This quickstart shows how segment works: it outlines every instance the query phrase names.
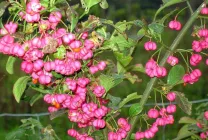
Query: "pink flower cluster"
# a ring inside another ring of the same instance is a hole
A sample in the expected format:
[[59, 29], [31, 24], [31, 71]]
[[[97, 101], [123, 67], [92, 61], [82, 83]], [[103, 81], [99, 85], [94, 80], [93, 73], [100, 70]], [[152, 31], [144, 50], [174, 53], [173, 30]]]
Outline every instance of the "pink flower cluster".
[[29, 4], [28, 2], [26, 6], [26, 11], [24, 12], [21, 11], [19, 14], [20, 16], [28, 22], [30, 23], [37, 22], [40, 20], [40, 13], [44, 8], [41, 4], [39, 0], [30, 0]]
[[181, 29], [182, 26], [180, 22], [176, 20], [172, 20], [174, 21], [170, 21], [169, 24], [169, 28], [173, 30], [177, 30], [177, 31]]
[[99, 71], [103, 71], [105, 69], [106, 65], [107, 64], [103, 61], [101, 61], [96, 65], [90, 66], [89, 71], [91, 74], [94, 74], [98, 72]]
[[76, 138], [76, 140], [95, 140], [93, 138], [89, 136], [85, 133], [86, 134], [82, 134], [78, 133], [75, 129], [69, 129], [68, 131], [68, 135], [72, 137]]
[[199, 36], [200, 40], [194, 40], [192, 43], [192, 47], [193, 51], [198, 52], [202, 52], [200, 51], [204, 50], [208, 48], [208, 29], [200, 29], [197, 34]]
[[184, 83], [187, 83], [192, 84], [198, 81], [202, 74], [200, 70], [198, 69], [193, 70], [191, 73], [188, 74], [185, 74], [182, 79], [183, 79]]
[[115, 132], [109, 132], [108, 135], [108, 140], [122, 140], [122, 139], [126, 138], [128, 131], [130, 131], [131, 127], [127, 120], [123, 118], [119, 118], [117, 122], [119, 127], [119, 129]]
[[146, 63], [145, 68], [145, 70], [146, 74], [152, 78], [153, 77], [162, 78], [160, 77], [165, 77], [167, 74], [167, 72], [165, 68], [164, 67], [160, 67], [157, 63], [157, 62], [152, 59], [151, 59]]
[[[148, 139], [153, 138], [158, 131], [158, 126], [164, 126], [168, 124], [173, 124], [174, 122], [174, 118], [172, 114], [176, 112], [176, 106], [172, 104], [171, 104], [166, 107], [167, 108], [161, 108], [158, 112], [158, 110], [153, 108], [148, 111], [148, 117], [152, 119], [156, 119], [152, 126], [146, 130], [142, 132], [143, 131], [140, 131], [136, 132], [135, 137], [136, 140], [140, 140], [145, 138]], [[174, 101], [176, 96], [174, 92], [170, 92], [169, 94], [168, 92], [167, 99], [170, 101]]]

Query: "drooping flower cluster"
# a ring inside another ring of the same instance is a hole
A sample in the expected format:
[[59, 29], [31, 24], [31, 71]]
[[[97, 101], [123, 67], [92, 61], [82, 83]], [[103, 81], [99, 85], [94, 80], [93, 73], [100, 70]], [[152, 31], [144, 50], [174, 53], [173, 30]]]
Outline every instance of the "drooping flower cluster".
[[122, 118], [119, 118], [117, 122], [119, 127], [119, 129], [115, 132], [109, 132], [108, 135], [108, 140], [121, 140], [126, 137], [128, 132], [130, 131], [131, 127], [131, 126], [126, 119]]
[[160, 67], [157, 63], [157, 62], [152, 59], [151, 59], [146, 63], [145, 68], [145, 70], [146, 74], [152, 78], [153, 77], [158, 77], [156, 78], [165, 77], [167, 75], [167, 71], [166, 71], [165, 67]]
[[[170, 103], [166, 108], [162, 108], [159, 110], [153, 108], [148, 111], [148, 117], [151, 119], [156, 119], [152, 126], [151, 127], [144, 131], [140, 131], [136, 132], [135, 137], [136, 140], [140, 140], [146, 138], [146, 139], [150, 139], [153, 138], [158, 131], [159, 130], [158, 126], [164, 126], [169, 124], [173, 124], [174, 122], [174, 118], [172, 114], [176, 112], [176, 107], [175, 105]], [[167, 98], [170, 102], [174, 101], [176, 96], [174, 92], [171, 92], [167, 94]]]

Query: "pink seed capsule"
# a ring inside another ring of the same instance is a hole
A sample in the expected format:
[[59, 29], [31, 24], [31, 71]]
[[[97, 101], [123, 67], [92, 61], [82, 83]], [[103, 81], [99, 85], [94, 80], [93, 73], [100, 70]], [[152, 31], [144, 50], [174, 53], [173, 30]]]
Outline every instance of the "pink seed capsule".
[[167, 95], [167, 99], [170, 101], [174, 101], [176, 97], [176, 94], [173, 92], [169, 92]]
[[159, 114], [158, 110], [154, 109], [150, 109], [148, 112], [148, 117], [151, 118], [156, 118], [160, 115]]
[[169, 24], [169, 28], [173, 30], [180, 30], [182, 25], [181, 24], [179, 21], [173, 20], [174, 21], [170, 21]]
[[149, 41], [145, 43], [144, 46], [145, 50], [149, 51], [154, 50], [158, 49], [157, 48], [157, 46], [155, 42]]
[[174, 65], [178, 64], [179, 61], [177, 57], [171, 56], [169, 56], [167, 60], [167, 64], [168, 63], [172, 66], [176, 66]]
[[204, 117], [207, 121], [208, 119], [208, 111], [204, 112]]
[[168, 114], [169, 112], [171, 114], [176, 112], [176, 106], [174, 105], [169, 105], [169, 107], [168, 105], [166, 109]]
[[190, 59], [190, 64], [193, 66], [197, 66], [200, 62], [202, 60], [202, 56], [198, 54], [193, 54]]
[[199, 12], [204, 15], [208, 15], [208, 8], [206, 7], [202, 8], [203, 9]]
[[67, 132], [69, 136], [74, 137], [75, 137], [79, 134], [78, 133], [75, 129], [69, 129]]

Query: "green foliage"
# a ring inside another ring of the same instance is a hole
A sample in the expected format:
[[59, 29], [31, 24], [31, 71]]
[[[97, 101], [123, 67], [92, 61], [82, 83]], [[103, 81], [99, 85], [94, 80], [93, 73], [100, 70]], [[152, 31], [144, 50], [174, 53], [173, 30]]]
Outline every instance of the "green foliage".
[[136, 103], [132, 105], [129, 110], [129, 116], [132, 117], [137, 115], [142, 112], [143, 108], [142, 107], [139, 103]]
[[10, 56], [8, 59], [6, 66], [6, 69], [9, 74], [13, 74], [14, 72], [14, 64], [17, 58]]
[[168, 75], [167, 82], [167, 84], [172, 85], [174, 85], [181, 81], [183, 76], [185, 73], [184, 67], [180, 65], [175, 65], [177, 66], [172, 67]]
[[108, 103], [108, 107], [115, 109], [118, 109], [118, 104], [120, 103], [121, 99], [120, 97], [116, 97], [109, 94], [107, 94], [107, 99], [111, 100], [110, 101], [110, 103]]
[[63, 59], [65, 57], [66, 53], [66, 49], [63, 45], [61, 46], [58, 48], [57, 47], [57, 51], [58, 52], [54, 53], [54, 58], [61, 59]]
[[135, 93], [130, 94], [120, 102], [118, 106], [120, 107], [118, 108], [121, 108], [129, 102], [133, 100], [141, 98], [141, 95], [137, 95], [137, 92], [133, 92]]
[[30, 102], [30, 104], [32, 107], [34, 103], [40, 99], [44, 98], [43, 97], [43, 95], [41, 94], [37, 94], [39, 93], [36, 94], [31, 98], [29, 104]]
[[10, 3], [6, 1], [4, 1], [0, 3], [0, 17], [2, 17], [3, 13], [4, 15], [5, 10], [7, 7], [7, 5], [8, 7]]
[[27, 84], [30, 79], [30, 77], [28, 76], [24, 76], [20, 78], [15, 82], [13, 89], [13, 93], [15, 98], [18, 103], [19, 103], [22, 96], [26, 88]]
[[192, 103], [188, 101], [188, 100], [183, 93], [175, 91], [176, 95], [177, 95], [176, 98], [176, 102], [178, 105], [186, 114], [191, 115], [192, 109]]

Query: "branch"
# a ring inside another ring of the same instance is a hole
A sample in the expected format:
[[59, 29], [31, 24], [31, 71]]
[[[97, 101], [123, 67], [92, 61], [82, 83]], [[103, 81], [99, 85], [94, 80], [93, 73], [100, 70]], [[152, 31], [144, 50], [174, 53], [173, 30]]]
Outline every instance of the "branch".
[[[205, 7], [208, 0], [206, 0], [206, 3], [203, 2], [199, 7], [192, 15], [184, 26], [183, 28], [175, 39], [170, 47], [170, 50], [166, 52], [159, 64], [160, 66], [164, 66], [166, 62], [167, 59], [171, 54], [177, 47], [180, 42], [183, 38], [185, 34], [191, 26], [196, 19], [200, 12], [203, 7]], [[157, 78], [152, 78], [149, 83], [148, 83], [146, 88], [144, 92], [140, 101], [140, 105], [143, 107], [145, 103], [146, 103], [149, 96], [151, 92], [153, 87], [155, 84], [157, 80]], [[125, 140], [129, 140], [132, 133], [135, 127], [135, 126], [139, 125], [135, 122], [137, 122], [139, 117], [137, 115], [130, 120], [131, 127], [132, 126], [130, 131], [127, 136]]]

